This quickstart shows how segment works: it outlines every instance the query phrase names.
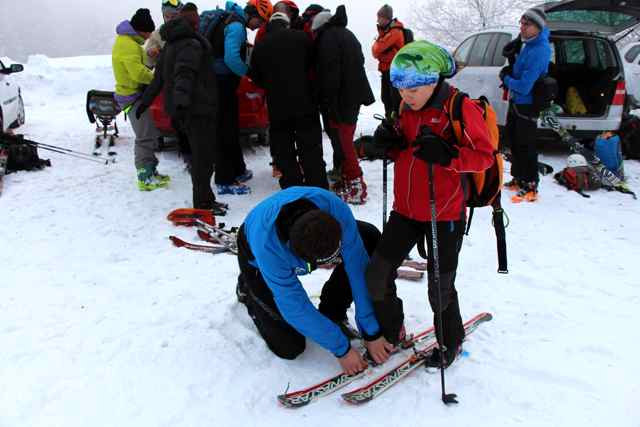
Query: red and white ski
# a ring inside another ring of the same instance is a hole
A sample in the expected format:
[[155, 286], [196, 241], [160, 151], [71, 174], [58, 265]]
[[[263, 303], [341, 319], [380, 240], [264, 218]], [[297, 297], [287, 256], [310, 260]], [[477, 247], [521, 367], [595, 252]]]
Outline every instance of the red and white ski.
[[195, 226], [198, 219], [210, 225], [215, 225], [215, 217], [212, 210], [187, 208], [182, 208], [171, 211], [166, 218], [175, 225], [190, 226]]
[[[319, 398], [326, 396], [342, 388], [365, 375], [367, 370], [353, 375], [341, 373], [310, 387], [300, 390], [283, 394], [277, 397], [279, 402], [284, 406], [290, 408], [296, 408], [304, 406]], [[432, 327], [410, 337], [402, 344], [401, 348], [410, 348], [415, 345], [435, 338], [434, 328]]]
[[213, 254], [225, 253], [230, 251], [226, 246], [218, 244], [216, 245], [208, 245], [196, 244], [185, 241], [175, 236], [169, 236], [169, 238], [176, 247], [180, 247], [195, 251], [203, 252]]
[[[438, 344], [434, 341], [424, 348], [414, 353], [399, 365], [383, 374], [368, 384], [363, 386], [348, 393], [342, 394], [342, 398], [346, 401], [352, 404], [360, 404], [368, 402], [381, 394], [397, 383], [403, 378], [423, 365]], [[464, 324], [465, 334], [469, 335], [482, 323], [492, 319], [492, 314], [484, 312], [469, 320]]]

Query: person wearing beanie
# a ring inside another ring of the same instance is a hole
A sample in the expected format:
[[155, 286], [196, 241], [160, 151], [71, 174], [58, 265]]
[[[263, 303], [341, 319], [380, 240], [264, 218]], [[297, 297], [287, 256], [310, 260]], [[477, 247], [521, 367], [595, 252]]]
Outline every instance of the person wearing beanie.
[[[149, 68], [154, 68], [160, 52], [164, 46], [164, 42], [159, 34], [159, 30], [155, 30], [146, 42], [144, 46], [144, 50], [146, 54], [145, 63]], [[183, 5], [180, 0], [162, 0], [162, 4], [161, 8], [164, 24], [179, 16], [179, 13]]]
[[116, 27], [117, 36], [112, 49], [112, 67], [116, 84], [115, 89], [115, 99], [127, 116], [135, 134], [134, 159], [138, 180], [138, 188], [143, 191], [148, 191], [167, 186], [169, 181], [169, 176], [159, 174], [157, 170], [158, 160], [154, 153], [156, 141], [160, 134], [153, 121], [149, 111], [138, 117], [132, 113], [139, 104], [144, 87], [150, 84], [153, 79], [153, 72], [144, 63], [143, 43], [156, 28], [148, 9], [138, 9], [131, 19], [122, 22]]
[[362, 105], [368, 106], [374, 103], [375, 99], [366, 75], [362, 47], [355, 35], [347, 27], [348, 20], [345, 7], [342, 5], [337, 7], [335, 14], [328, 19], [326, 11], [318, 13], [313, 20], [312, 28], [314, 32], [316, 53], [315, 66], [316, 84], [318, 88], [318, 97], [321, 109], [327, 112], [331, 126], [338, 136], [343, 156], [342, 169], [342, 181], [333, 186], [336, 192], [345, 202], [353, 204], [365, 204], [367, 197], [367, 186], [355, 150], [353, 140], [360, 109]]
[[215, 76], [210, 70], [209, 62], [211, 47], [209, 43], [198, 31], [198, 18], [197, 7], [192, 3], [187, 3], [181, 10], [178, 17], [167, 22], [160, 27], [160, 35], [166, 44], [159, 57], [153, 81], [146, 89], [140, 104], [134, 112], [137, 117], [142, 116], [160, 93], [164, 93], [164, 111], [171, 117], [173, 126], [189, 146], [192, 159], [190, 171], [192, 183], [193, 208], [211, 210], [216, 215], [225, 215], [228, 205], [217, 202], [211, 186], [215, 156], [216, 118], [218, 109], [217, 84]]
[[507, 44], [503, 53], [513, 65], [506, 65], [500, 72], [499, 76], [504, 86], [509, 92], [509, 108], [507, 116], [506, 128], [511, 147], [512, 156], [511, 179], [504, 186], [517, 193], [511, 198], [514, 203], [525, 201], [533, 202], [537, 200], [539, 179], [538, 166], [538, 151], [536, 138], [537, 118], [540, 112], [534, 110], [533, 88], [537, 80], [547, 75], [551, 53], [549, 38], [550, 32], [546, 25], [546, 15], [542, 9], [535, 7], [525, 11], [520, 20], [520, 33], [519, 38]]
[[[346, 374], [354, 374], [366, 368], [367, 364], [358, 350], [352, 348], [350, 342], [357, 334], [349, 324], [346, 313], [350, 305], [355, 302], [356, 324], [365, 346], [375, 361], [380, 364], [387, 360], [393, 347], [382, 335], [366, 287], [364, 275], [369, 259], [380, 237], [380, 232], [371, 224], [355, 220], [348, 206], [334, 194], [326, 190], [312, 187], [292, 187], [274, 194], [261, 202], [248, 214], [237, 235], [239, 273], [236, 291], [238, 301], [246, 306], [248, 313], [269, 349], [280, 358], [292, 360], [304, 352], [307, 337], [333, 354]], [[298, 278], [311, 273], [320, 266], [335, 267], [322, 289], [318, 309], [313, 305]]]
[[312, 42], [302, 30], [289, 29], [290, 21], [288, 15], [278, 11], [271, 16], [266, 35], [254, 48], [251, 58], [250, 76], [254, 83], [265, 89], [270, 123], [269, 132], [273, 164], [280, 172], [279, 184], [281, 188], [304, 185], [328, 189], [328, 184], [323, 156], [322, 133], [318, 108], [313, 96], [310, 73], [313, 53]]
[[[417, 243], [421, 254], [428, 258], [428, 295], [438, 339], [443, 335], [444, 341], [438, 343], [446, 349], [444, 356], [446, 367], [452, 362], [460, 350], [464, 334], [455, 282], [457, 275], [458, 259], [465, 227], [466, 210], [464, 173], [482, 171], [493, 165], [494, 157], [488, 129], [481, 109], [466, 97], [462, 98], [461, 111], [464, 133], [461, 141], [454, 136], [448, 111], [453, 98], [462, 95], [445, 80], [455, 74], [456, 66], [452, 55], [443, 48], [427, 41], [417, 41], [408, 44], [398, 51], [391, 64], [390, 77], [393, 85], [398, 88], [403, 100], [399, 117], [395, 122], [385, 120], [374, 133], [374, 143], [387, 150], [387, 155], [394, 160], [394, 196], [393, 209], [366, 272], [367, 285], [385, 337], [393, 336], [401, 326], [397, 320], [399, 304], [395, 303], [392, 282], [397, 268]], [[437, 283], [434, 284], [431, 221], [436, 221], [441, 301], [439, 305]], [[428, 361], [429, 366], [440, 366], [440, 353], [436, 352]], [[433, 168], [435, 196], [430, 191], [429, 168]], [[432, 218], [430, 204], [434, 196], [438, 217]], [[428, 254], [424, 254], [424, 235], [427, 239]], [[442, 315], [442, 325], [437, 314], [440, 308]]]
[[272, 9], [270, 0], [250, 0], [244, 9], [232, 1], [226, 2], [224, 11], [220, 11], [222, 22], [205, 36], [212, 46], [211, 57], [218, 85], [218, 105], [222, 106], [219, 111], [217, 124], [216, 157], [215, 181], [218, 194], [245, 195], [252, 191], [246, 183], [253, 177], [252, 171], [247, 169], [239, 139], [239, 101], [236, 93], [242, 77], [247, 74], [246, 54], [247, 35], [246, 28], [256, 30], [269, 19]]
[[403, 47], [405, 43], [404, 32], [404, 25], [398, 20], [393, 17], [393, 9], [388, 5], [384, 5], [379, 10], [377, 16], [377, 23], [378, 35], [372, 47], [372, 56], [379, 61], [378, 69], [381, 74], [381, 99], [385, 108], [385, 116], [389, 119], [394, 111], [397, 115], [400, 103], [400, 96], [397, 90], [391, 85], [390, 76], [390, 68], [391, 62], [399, 49]]

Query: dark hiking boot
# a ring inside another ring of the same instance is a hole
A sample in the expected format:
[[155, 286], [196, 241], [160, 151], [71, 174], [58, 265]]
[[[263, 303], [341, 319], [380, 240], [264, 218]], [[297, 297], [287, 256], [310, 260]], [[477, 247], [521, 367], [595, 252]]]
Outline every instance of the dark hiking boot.
[[[454, 362], [458, 355], [462, 353], [462, 346], [458, 345], [455, 349], [447, 349], [444, 354], [444, 368], [447, 368]], [[426, 367], [436, 368], [440, 368], [441, 360], [440, 349], [436, 348], [427, 359], [425, 363]]]
[[237, 299], [239, 303], [246, 304], [246, 303], [248, 296], [247, 292], [246, 287], [243, 281], [239, 279], [237, 283], [236, 291]]
[[361, 339], [361, 336], [358, 330], [351, 325], [347, 319], [337, 323], [338, 326], [343, 333], [349, 340], [360, 339]]

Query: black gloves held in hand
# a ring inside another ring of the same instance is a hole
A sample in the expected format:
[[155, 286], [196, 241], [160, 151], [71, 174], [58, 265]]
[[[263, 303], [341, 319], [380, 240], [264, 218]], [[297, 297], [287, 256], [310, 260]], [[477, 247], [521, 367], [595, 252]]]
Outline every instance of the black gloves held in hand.
[[502, 55], [507, 58], [511, 62], [515, 61], [515, 57], [520, 53], [523, 43], [519, 35], [517, 38], [513, 40], [506, 44], [503, 48]]
[[423, 126], [420, 131], [413, 145], [415, 147], [413, 155], [417, 158], [422, 160], [428, 163], [437, 164], [444, 167], [449, 166], [453, 158], [458, 158], [459, 152], [457, 148], [447, 141], [431, 132], [430, 128]]
[[512, 67], [510, 66], [505, 66], [500, 70], [499, 75], [500, 80], [504, 83], [504, 80], [506, 76], [510, 76], [512, 72]]

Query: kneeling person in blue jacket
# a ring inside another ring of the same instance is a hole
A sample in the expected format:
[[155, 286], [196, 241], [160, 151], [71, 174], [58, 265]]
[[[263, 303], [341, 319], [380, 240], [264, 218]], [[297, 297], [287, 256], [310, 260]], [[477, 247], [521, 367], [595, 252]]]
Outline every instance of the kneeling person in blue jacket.
[[[239, 301], [243, 303], [268, 347], [280, 358], [294, 359], [305, 350], [306, 336], [335, 355], [345, 373], [354, 374], [368, 366], [361, 354], [350, 346], [350, 341], [339, 325], [345, 323], [347, 310], [353, 301], [356, 307], [356, 322], [369, 353], [378, 364], [386, 361], [393, 347], [382, 335], [365, 282], [364, 275], [367, 265], [380, 237], [380, 232], [373, 225], [355, 220], [348, 206], [333, 193], [316, 187], [292, 187], [274, 194], [257, 205], [248, 215], [238, 233], [238, 258], [240, 269], [237, 291]], [[313, 305], [297, 277], [308, 274], [322, 264], [336, 264], [332, 274], [323, 287], [318, 308]]]

